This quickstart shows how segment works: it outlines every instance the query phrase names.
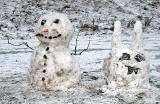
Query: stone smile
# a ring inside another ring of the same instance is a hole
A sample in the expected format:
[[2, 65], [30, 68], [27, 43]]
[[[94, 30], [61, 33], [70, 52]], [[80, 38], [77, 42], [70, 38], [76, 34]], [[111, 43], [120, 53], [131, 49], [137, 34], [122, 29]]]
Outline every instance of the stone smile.
[[56, 36], [45, 36], [42, 34], [38, 33], [37, 35], [36, 33], [36, 36], [41, 37], [43, 37], [47, 39], [48, 38], [49, 39], [53, 39], [57, 38], [61, 36], [61, 34], [60, 34]]

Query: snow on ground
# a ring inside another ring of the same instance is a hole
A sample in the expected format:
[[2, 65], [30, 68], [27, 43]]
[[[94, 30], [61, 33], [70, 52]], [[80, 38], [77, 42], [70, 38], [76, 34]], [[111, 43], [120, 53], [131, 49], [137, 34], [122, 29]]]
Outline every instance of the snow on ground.
[[[146, 1], [138, 0], [92, 0], [58, 0], [60, 1], [52, 0], [0, 0], [0, 9], [1, 13], [0, 18], [1, 18], [0, 23], [0, 104], [19, 104], [23, 103], [28, 104], [41, 104], [45, 103], [48, 104], [52, 103], [61, 104], [112, 104], [140, 103], [151, 104], [160, 103], [160, 40], [159, 36], [160, 32], [160, 0], [144, 0]], [[72, 40], [70, 44], [70, 49], [74, 51], [75, 41], [78, 34], [78, 52], [87, 47], [89, 39], [90, 41], [90, 45], [88, 50], [81, 55], [77, 55], [76, 57], [80, 64], [81, 70], [81, 81], [79, 85], [72, 89], [68, 91], [64, 92], [58, 92], [48, 91], [46, 92], [36, 91], [30, 87], [27, 83], [27, 72], [29, 67], [30, 57], [32, 50], [24, 45], [18, 46], [13, 46], [7, 43], [6, 36], [9, 36], [11, 43], [17, 44], [22, 42], [26, 42], [33, 48], [39, 44], [38, 40], [34, 36], [34, 25], [37, 21], [40, 15], [48, 11], [56, 11], [64, 13], [68, 15], [72, 22], [75, 28], [75, 35]], [[150, 79], [151, 89], [146, 93], [141, 93], [136, 96], [132, 96], [131, 94], [127, 94], [127, 91], [107, 91], [105, 94], [98, 90], [96, 90], [104, 85], [103, 78], [102, 67], [104, 58], [106, 57], [111, 49], [111, 37], [113, 29], [113, 22], [116, 20], [120, 20], [122, 23], [123, 42], [127, 47], [131, 42], [133, 26], [136, 20], [141, 20], [143, 24], [144, 30], [143, 38], [144, 46], [146, 53], [150, 58], [151, 67], [150, 70]]]

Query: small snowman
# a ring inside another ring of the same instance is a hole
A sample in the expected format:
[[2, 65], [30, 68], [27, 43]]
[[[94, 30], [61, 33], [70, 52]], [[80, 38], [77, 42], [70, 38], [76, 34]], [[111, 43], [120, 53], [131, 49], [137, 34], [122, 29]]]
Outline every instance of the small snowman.
[[103, 70], [107, 81], [108, 87], [113, 88], [121, 88], [125, 87], [130, 88], [147, 88], [148, 84], [149, 63], [147, 60], [147, 58], [144, 54], [144, 50], [143, 49], [141, 40], [142, 30], [142, 25], [140, 21], [137, 21], [134, 26], [134, 36], [132, 44], [130, 48], [125, 48], [122, 46], [121, 39], [121, 25], [120, 21], [116, 21], [114, 25], [114, 32], [112, 38], [112, 49], [107, 58], [105, 59], [103, 67]]
[[61, 90], [63, 91], [68, 89], [69, 88], [74, 86], [79, 80], [79, 65], [75, 59], [71, 54], [69, 49], [68, 48], [69, 43], [72, 37], [74, 31], [71, 23], [67, 17], [64, 14], [52, 12], [41, 17], [38, 22], [37, 26], [37, 30], [35, 32], [37, 38], [39, 39], [40, 43], [36, 48], [32, 54], [31, 59], [29, 74], [28, 78], [30, 83], [35, 89], [42, 90], [52, 90], [57, 91]]

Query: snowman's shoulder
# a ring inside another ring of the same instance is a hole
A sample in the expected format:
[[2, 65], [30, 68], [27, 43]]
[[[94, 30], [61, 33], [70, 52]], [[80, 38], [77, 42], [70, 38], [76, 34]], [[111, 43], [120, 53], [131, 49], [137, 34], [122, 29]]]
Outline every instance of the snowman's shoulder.
[[55, 54], [55, 55], [59, 56], [60, 55], [68, 57], [71, 57], [71, 53], [69, 49], [65, 47], [58, 47], [53, 50]]

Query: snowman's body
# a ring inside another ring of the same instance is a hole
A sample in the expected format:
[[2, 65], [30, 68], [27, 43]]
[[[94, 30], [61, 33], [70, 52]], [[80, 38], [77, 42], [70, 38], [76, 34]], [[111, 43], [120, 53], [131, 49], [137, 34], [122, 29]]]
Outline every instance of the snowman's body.
[[35, 49], [31, 57], [31, 69], [29, 72], [29, 80], [32, 86], [37, 89], [40, 90], [65, 90], [71, 87], [76, 84], [79, 79], [79, 65], [73, 56], [72, 56], [68, 47], [69, 42], [73, 33], [73, 29], [71, 24], [67, 17], [66, 18], [63, 14], [57, 13], [51, 13], [44, 16], [39, 20], [37, 28], [36, 35], [41, 42], [39, 46]]
[[136, 22], [134, 29], [135, 34], [133, 43], [132, 44], [131, 48], [125, 48], [122, 46], [121, 39], [121, 25], [119, 21], [117, 21], [116, 23], [115, 21], [114, 31], [112, 39], [112, 50], [107, 58], [105, 59], [103, 67], [107, 82], [109, 87], [114, 88], [121, 88], [123, 87], [136, 88], [140, 87], [143, 88], [148, 86], [148, 79], [149, 65], [148, 60], [146, 56], [144, 56], [144, 52], [142, 47], [141, 42], [142, 26], [140, 22]]

